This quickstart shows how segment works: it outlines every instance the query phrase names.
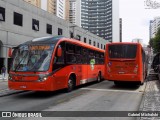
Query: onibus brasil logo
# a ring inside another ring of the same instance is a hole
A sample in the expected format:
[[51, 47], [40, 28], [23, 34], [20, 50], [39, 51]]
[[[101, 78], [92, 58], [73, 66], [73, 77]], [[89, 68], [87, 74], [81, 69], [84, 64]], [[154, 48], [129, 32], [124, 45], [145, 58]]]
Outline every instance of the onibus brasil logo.
[[145, 9], [156, 9], [160, 8], [160, 0], [146, 0], [144, 1]]
[[90, 62], [91, 70], [94, 70], [95, 60], [96, 59], [91, 59]]

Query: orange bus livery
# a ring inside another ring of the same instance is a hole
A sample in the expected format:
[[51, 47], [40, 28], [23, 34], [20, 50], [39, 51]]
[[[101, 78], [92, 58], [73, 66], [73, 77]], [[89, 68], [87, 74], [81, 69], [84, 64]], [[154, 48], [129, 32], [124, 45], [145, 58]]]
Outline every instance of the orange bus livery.
[[34, 39], [19, 45], [19, 46], [15, 47], [12, 56], [13, 60], [9, 75], [8, 85], [10, 89], [19, 90], [45, 91], [53, 91], [65, 88], [70, 92], [75, 86], [87, 83], [93, 81], [100, 81], [104, 76], [104, 50], [95, 47], [84, 43], [77, 40], [66, 38], [62, 36], [57, 36], [55, 37], [45, 37]]
[[137, 43], [112, 43], [106, 45], [105, 65], [105, 76], [104, 74], [105, 79], [112, 81], [117, 85], [123, 82], [133, 82], [139, 84], [143, 84], [146, 76], [147, 76], [147, 58], [141, 44]]

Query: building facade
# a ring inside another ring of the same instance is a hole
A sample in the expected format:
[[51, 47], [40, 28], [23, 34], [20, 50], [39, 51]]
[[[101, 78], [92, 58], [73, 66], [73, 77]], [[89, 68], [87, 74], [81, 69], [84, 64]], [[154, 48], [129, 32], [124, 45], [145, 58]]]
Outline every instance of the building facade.
[[83, 28], [105, 39], [110, 42], [119, 42], [119, 35], [120, 37], [119, 30], [119, 1], [117, 0], [81, 0], [81, 7], [82, 5], [81, 12], [81, 24], [82, 28]]
[[41, 0], [23, 0], [37, 7], [41, 8]]
[[77, 40], [93, 45], [96, 41], [98, 49], [99, 48], [104, 49], [107, 42], [103, 39], [91, 33], [90, 33], [83, 29], [76, 26], [74, 29], [70, 26], [74, 26], [74, 25], [64, 20], [59, 18], [54, 15], [47, 12], [39, 8], [34, 6], [27, 3], [22, 0], [0, 0], [0, 68], [1, 68], [3, 64], [8, 68], [11, 59], [9, 58], [8, 53], [9, 48], [14, 47], [22, 43], [35, 38], [47, 36], [51, 36], [62, 35], [69, 38], [72, 37], [70, 33], [73, 33], [74, 36], [78, 36]]
[[69, 7], [70, 5], [69, 12], [69, 19], [70, 23], [74, 24], [80, 27], [81, 27], [81, 0], [69, 0]]
[[68, 21], [69, 21], [69, 14], [70, 4], [69, 0], [65, 0], [65, 20]]
[[48, 12], [53, 14], [67, 21], [70, 21], [70, 23], [74, 24], [80, 27], [81, 27], [81, 0], [47, 0], [47, 10]]
[[143, 47], [143, 39], [137, 38], [136, 38], [132, 40], [132, 42], [136, 43], [140, 43]]
[[68, 1], [66, 0], [48, 0], [47, 3], [47, 11], [52, 14], [53, 14], [62, 19], [67, 19], [65, 18], [69, 16], [65, 16], [68, 14], [67, 8], [68, 10], [68, 6], [65, 5], [68, 5]]
[[[120, 27], [119, 14], [119, 1], [117, 0], [64, 0], [66, 2], [63, 2], [63, 0], [49, 0], [48, 1], [48, 6], [47, 8], [48, 12], [52, 13], [61, 18], [66, 20], [75, 25], [81, 27], [90, 32], [100, 37], [101, 37], [109, 42], [118, 42], [122, 41], [122, 31], [120, 31]], [[58, 10], [63, 10], [64, 15], [63, 13]]]
[[153, 21], [152, 19], [150, 22], [150, 39], [155, 37], [156, 34], [158, 30], [159, 27], [160, 29], [160, 17], [155, 17]]

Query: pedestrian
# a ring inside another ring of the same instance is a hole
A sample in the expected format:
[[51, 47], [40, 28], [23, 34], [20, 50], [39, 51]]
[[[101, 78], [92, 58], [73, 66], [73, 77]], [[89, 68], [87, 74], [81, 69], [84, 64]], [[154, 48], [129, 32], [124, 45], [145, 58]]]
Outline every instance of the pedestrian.
[[4, 65], [1, 70], [2, 76], [3, 81], [5, 79], [6, 67]]

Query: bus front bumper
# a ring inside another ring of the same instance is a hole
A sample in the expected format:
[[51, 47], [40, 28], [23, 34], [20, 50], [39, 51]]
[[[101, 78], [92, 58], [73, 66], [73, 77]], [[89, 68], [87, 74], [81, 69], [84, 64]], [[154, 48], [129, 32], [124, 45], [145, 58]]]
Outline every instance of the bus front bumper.
[[14, 90], [27, 90], [31, 91], [29, 90], [34, 91], [53, 91], [54, 89], [53, 84], [48, 84], [48, 81], [40, 82], [17, 82], [13, 81], [15, 82], [8, 80], [8, 85], [9, 89]]

